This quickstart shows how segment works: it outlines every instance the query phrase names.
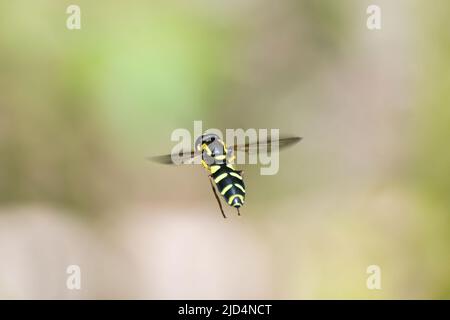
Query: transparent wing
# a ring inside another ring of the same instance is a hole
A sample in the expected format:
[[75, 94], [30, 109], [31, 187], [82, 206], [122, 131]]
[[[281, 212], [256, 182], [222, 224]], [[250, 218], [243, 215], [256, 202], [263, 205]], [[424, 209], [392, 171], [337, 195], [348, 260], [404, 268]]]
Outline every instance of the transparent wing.
[[[235, 151], [243, 151], [249, 153], [254, 153], [259, 152], [260, 149], [263, 148], [265, 152], [271, 152], [273, 144], [278, 141], [278, 149], [280, 150], [296, 144], [303, 138], [299, 137], [283, 137], [278, 139], [274, 140], [269, 139], [264, 141], [259, 141], [252, 143], [248, 143], [241, 145], [236, 145], [231, 148]], [[201, 156], [201, 153], [193, 151], [182, 151], [178, 154], [168, 154], [159, 156], [149, 157], [148, 159], [151, 161], [163, 164], [175, 164], [172, 159], [179, 159], [180, 164], [192, 164], [196, 158]]]
[[201, 155], [201, 154], [194, 151], [186, 151], [184, 152], [182, 151], [178, 154], [169, 154], [151, 157], [147, 158], [151, 161], [163, 164], [169, 164], [173, 165], [175, 164], [172, 159], [176, 158], [180, 160], [181, 164], [191, 164], [194, 160], [196, 158]]
[[303, 138], [299, 137], [282, 137], [275, 140], [268, 139], [264, 141], [259, 141], [251, 143], [247, 143], [243, 145], [237, 145], [233, 146], [233, 151], [243, 151], [249, 153], [254, 153], [258, 152], [262, 147], [267, 152], [271, 152], [274, 145], [274, 143], [278, 142], [278, 149], [281, 150], [293, 145], [299, 142]]

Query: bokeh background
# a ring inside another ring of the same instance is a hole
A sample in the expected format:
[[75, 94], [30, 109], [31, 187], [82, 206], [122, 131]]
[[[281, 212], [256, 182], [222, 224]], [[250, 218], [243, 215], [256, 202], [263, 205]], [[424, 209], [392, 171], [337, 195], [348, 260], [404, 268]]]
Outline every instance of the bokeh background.
[[[176, 299], [188, 298], [361, 299], [450, 298], [450, 147], [450, 41], [449, 1], [410, 0], [384, 1], [335, 0], [295, 1], [245, 0], [103, 1], [0, 0], [0, 298], [87, 299], [103, 298]], [[302, 143], [282, 153], [279, 174], [261, 177], [257, 166], [246, 166], [247, 201], [240, 218], [228, 208], [229, 220], [222, 219], [204, 171], [198, 166], [170, 167], [147, 162], [145, 157], [169, 152], [173, 146], [169, 136], [175, 128], [193, 129], [193, 120], [202, 120], [205, 128], [279, 128], [281, 133], [304, 136]], [[372, 3], [382, 7], [382, 30], [371, 31], [366, 28], [366, 7]], [[81, 267], [82, 290], [66, 289], [66, 268], [73, 263]], [[66, 29], [66, 8], [73, 3], [81, 6], [81, 30]], [[381, 267], [382, 290], [368, 290], [366, 267], [374, 264]]]

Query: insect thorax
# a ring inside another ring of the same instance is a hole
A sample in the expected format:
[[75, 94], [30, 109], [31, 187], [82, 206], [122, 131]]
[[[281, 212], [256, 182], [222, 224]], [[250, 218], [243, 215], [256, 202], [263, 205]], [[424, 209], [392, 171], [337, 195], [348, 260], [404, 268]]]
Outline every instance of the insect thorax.
[[203, 144], [202, 147], [202, 164], [208, 169], [215, 165], [223, 165], [228, 163], [227, 155], [226, 153], [226, 149], [224, 146], [220, 145], [219, 146], [217, 142], [214, 142], [209, 145]]
[[201, 152], [202, 156], [202, 164], [208, 171], [214, 165], [220, 165], [227, 164], [230, 159], [227, 155], [228, 151], [226, 146], [224, 142], [216, 135], [212, 134], [207, 134], [209, 135], [204, 135], [198, 138], [195, 145], [197, 151]]

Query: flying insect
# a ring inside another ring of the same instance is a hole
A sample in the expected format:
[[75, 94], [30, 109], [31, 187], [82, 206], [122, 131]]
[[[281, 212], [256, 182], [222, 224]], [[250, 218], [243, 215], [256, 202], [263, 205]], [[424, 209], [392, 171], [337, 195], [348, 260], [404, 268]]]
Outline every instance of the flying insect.
[[168, 154], [149, 158], [153, 161], [164, 164], [175, 164], [173, 159], [177, 159], [183, 164], [193, 164], [195, 159], [200, 159], [200, 162], [209, 174], [210, 182], [214, 195], [217, 201], [223, 217], [226, 218], [221, 202], [217, 194], [217, 190], [228, 205], [237, 209], [238, 215], [240, 215], [239, 207], [244, 206], [246, 190], [243, 177], [243, 171], [235, 169], [234, 160], [236, 159], [235, 152], [242, 151], [249, 153], [257, 151], [264, 145], [266, 151], [271, 148], [275, 141], [280, 149], [290, 146], [300, 141], [303, 138], [297, 137], [285, 137], [274, 140], [260, 141], [238, 145], [228, 147], [222, 139], [217, 134], [203, 134], [197, 138], [194, 146], [196, 150], [182, 151], [177, 154]]

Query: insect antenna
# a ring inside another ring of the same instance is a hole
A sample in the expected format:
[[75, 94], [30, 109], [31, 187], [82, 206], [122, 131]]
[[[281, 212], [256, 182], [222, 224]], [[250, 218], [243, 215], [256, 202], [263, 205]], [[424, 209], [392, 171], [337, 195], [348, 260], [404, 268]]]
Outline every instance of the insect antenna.
[[218, 196], [216, 190], [212, 181], [212, 177], [210, 177], [210, 183], [214, 194], [217, 201], [219, 205], [219, 207], [224, 218], [226, 218], [226, 217], [223, 210], [222, 205]]

